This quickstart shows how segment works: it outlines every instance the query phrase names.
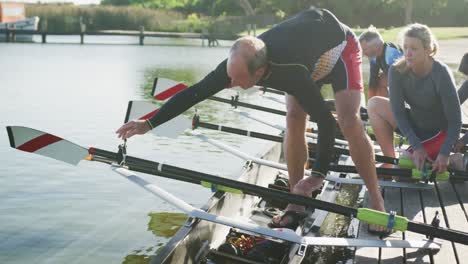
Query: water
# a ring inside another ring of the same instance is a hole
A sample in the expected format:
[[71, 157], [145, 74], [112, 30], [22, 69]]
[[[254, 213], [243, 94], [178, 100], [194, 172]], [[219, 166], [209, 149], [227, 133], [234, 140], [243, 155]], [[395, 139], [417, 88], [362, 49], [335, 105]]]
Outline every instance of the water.
[[[0, 228], [0, 263], [120, 263], [129, 255], [154, 253], [168, 238], [158, 237], [147, 230], [151, 212], [178, 212], [173, 207], [112, 172], [107, 166], [97, 163], [83, 162], [76, 167], [36, 155], [10, 149], [5, 125], [23, 125], [55, 134], [86, 147], [94, 146], [114, 151], [120, 142], [114, 132], [123, 122], [127, 104], [129, 99], [145, 99], [144, 88], [150, 87], [155, 74], [194, 82], [202, 77], [226, 57], [228, 47], [204, 48], [199, 45], [165, 45], [170, 41], [164, 40], [160, 46], [48, 44], [0, 44], [0, 164]], [[236, 179], [242, 170], [243, 161], [187, 135], [183, 135], [176, 139], [158, 138], [151, 134], [129, 139], [128, 154]], [[209, 117], [210, 122], [277, 133], [272, 129], [241, 118], [230, 110], [230, 106], [208, 101], [199, 106], [202, 117]], [[201, 187], [166, 179], [142, 175], [149, 180], [198, 207], [205, 203], [212, 192]], [[215, 132], [206, 133], [255, 156], [264, 150], [272, 143]], [[282, 106], [259, 97], [249, 97], [242, 100], [278, 107]], [[257, 116], [272, 120], [283, 120], [277, 116], [255, 112]], [[220, 96], [230, 96], [228, 90]]]

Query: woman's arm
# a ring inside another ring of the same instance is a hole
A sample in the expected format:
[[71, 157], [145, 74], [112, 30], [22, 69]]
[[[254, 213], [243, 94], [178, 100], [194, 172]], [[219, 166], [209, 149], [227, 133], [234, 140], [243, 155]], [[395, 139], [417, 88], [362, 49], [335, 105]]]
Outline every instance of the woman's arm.
[[418, 149], [422, 148], [421, 140], [418, 137], [414, 131], [408, 118], [403, 95], [404, 84], [401, 80], [401, 74], [392, 65], [389, 70], [389, 94], [392, 111], [394, 115], [398, 128], [409, 141], [413, 149], [417, 150]]
[[453, 145], [458, 138], [460, 133], [461, 125], [461, 115], [459, 99], [456, 91], [455, 84], [453, 77], [450, 71], [447, 66], [443, 66], [440, 72], [439, 80], [437, 89], [438, 89], [444, 113], [448, 123], [447, 130], [447, 136], [441, 148], [439, 153], [443, 155], [447, 156], [449, 155]]

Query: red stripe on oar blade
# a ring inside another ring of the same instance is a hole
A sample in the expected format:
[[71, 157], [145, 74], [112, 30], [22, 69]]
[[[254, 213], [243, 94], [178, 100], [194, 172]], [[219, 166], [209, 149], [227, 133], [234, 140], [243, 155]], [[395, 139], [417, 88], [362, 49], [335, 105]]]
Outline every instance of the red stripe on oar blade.
[[47, 146], [62, 140], [62, 138], [49, 134], [44, 134], [42, 135], [37, 137], [25, 143], [18, 147], [17, 148], [17, 149], [28, 152], [34, 152]]
[[165, 100], [173, 96], [179, 92], [187, 88], [188, 86], [182, 83], [180, 83], [156, 95], [154, 95], [154, 98], [157, 100]]
[[139, 120], [145, 120], [150, 118], [151, 117], [159, 111], [159, 108], [139, 118]]

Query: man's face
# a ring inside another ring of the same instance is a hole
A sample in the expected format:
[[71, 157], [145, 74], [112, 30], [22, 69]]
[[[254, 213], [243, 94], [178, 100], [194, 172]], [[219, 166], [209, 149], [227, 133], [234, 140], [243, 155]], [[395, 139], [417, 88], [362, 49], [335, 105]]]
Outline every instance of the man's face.
[[256, 83], [258, 81], [255, 75], [251, 75], [246, 64], [245, 60], [241, 55], [231, 54], [228, 60], [227, 65], [227, 73], [231, 80], [231, 87], [239, 86], [244, 89], [252, 88]]
[[370, 58], [374, 58], [378, 57], [379, 53], [379, 44], [376, 43], [371, 41], [370, 42], [364, 41], [361, 42], [361, 47], [364, 55]]

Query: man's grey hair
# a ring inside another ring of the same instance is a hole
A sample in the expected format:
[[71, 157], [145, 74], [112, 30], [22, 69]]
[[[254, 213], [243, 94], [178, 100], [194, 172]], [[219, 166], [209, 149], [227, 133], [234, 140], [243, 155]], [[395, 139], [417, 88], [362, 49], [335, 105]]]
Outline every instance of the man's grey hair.
[[370, 25], [367, 30], [364, 31], [359, 37], [359, 41], [360, 43], [364, 41], [367, 43], [382, 43], [384, 42], [382, 37], [378, 31], [377, 28], [372, 25]]
[[268, 60], [267, 53], [267, 49], [265, 43], [260, 39], [255, 37], [249, 36], [245, 36], [247, 37], [242, 37], [236, 40], [230, 50], [230, 54], [238, 54], [242, 56], [246, 61], [249, 73], [253, 75], [258, 69], [267, 64]]

